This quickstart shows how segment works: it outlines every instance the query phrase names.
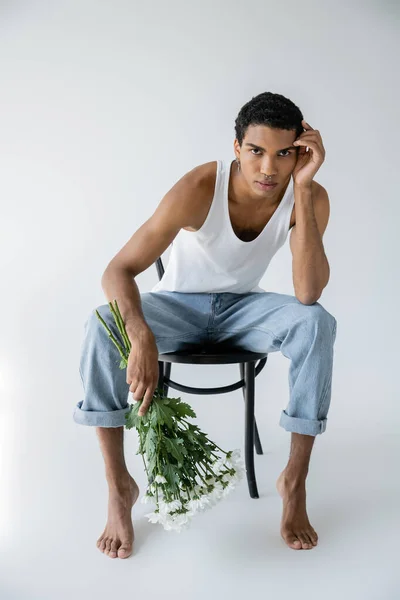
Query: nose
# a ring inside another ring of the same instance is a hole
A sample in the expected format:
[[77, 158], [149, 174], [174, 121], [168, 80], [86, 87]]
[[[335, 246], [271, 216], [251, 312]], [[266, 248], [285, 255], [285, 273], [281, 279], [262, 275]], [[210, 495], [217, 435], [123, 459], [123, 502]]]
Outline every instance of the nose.
[[266, 177], [272, 177], [277, 174], [276, 173], [276, 169], [275, 169], [273, 164], [269, 161], [262, 164], [262, 166], [260, 170], [261, 174], [265, 176]]
[[274, 172], [270, 170], [272, 169], [267, 169], [269, 170], [261, 170], [261, 174], [266, 178], [272, 178], [277, 174]]

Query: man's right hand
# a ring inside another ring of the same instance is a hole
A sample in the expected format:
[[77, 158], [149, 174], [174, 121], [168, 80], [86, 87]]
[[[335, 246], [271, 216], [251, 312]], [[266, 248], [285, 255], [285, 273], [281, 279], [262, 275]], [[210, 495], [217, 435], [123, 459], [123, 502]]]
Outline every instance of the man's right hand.
[[147, 411], [153, 398], [154, 392], [157, 387], [159, 378], [158, 350], [154, 335], [150, 329], [137, 335], [130, 336], [128, 330], [127, 333], [132, 345], [128, 360], [126, 372], [126, 381], [130, 385], [129, 390], [132, 394], [135, 401], [143, 401], [138, 414], [142, 417]]

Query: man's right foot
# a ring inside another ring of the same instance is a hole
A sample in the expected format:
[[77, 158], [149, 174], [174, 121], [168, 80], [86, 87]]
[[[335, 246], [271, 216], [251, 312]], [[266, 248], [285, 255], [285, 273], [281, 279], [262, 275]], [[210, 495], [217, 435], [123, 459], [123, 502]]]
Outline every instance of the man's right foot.
[[108, 515], [107, 523], [104, 531], [98, 540], [96, 544], [100, 551], [106, 554], [112, 558], [128, 558], [132, 552], [132, 548], [134, 539], [134, 533], [131, 514], [131, 510], [139, 495], [139, 489], [133, 478], [129, 474], [129, 478], [125, 486], [110, 486], [109, 492]]

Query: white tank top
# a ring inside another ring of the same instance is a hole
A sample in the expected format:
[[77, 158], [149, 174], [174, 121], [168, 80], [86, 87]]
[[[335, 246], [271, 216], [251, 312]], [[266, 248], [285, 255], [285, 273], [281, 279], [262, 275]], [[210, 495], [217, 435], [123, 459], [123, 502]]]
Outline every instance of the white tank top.
[[290, 220], [294, 204], [293, 179], [292, 176], [281, 202], [262, 231], [254, 240], [246, 242], [239, 239], [232, 228], [228, 206], [228, 188], [232, 160], [218, 160], [215, 189], [212, 203], [206, 218], [200, 229], [194, 232], [181, 229], [173, 240], [170, 255], [163, 277], [150, 291], [154, 292], [162, 290], [182, 292], [202, 292], [206, 293], [219, 292], [245, 293], [250, 292], [266, 292], [258, 284], [273, 257], [286, 240], [290, 225]]

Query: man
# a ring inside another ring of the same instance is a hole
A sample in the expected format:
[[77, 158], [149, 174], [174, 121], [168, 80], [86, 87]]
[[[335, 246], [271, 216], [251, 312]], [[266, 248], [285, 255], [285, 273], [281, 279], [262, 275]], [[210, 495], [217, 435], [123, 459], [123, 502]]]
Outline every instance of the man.
[[[269, 352], [279, 351], [291, 360], [289, 372], [290, 400], [280, 419], [280, 425], [291, 432], [291, 450], [288, 463], [277, 481], [277, 488], [283, 500], [281, 535], [286, 544], [292, 549], [311, 549], [317, 544], [318, 536], [309, 521], [306, 509], [306, 477], [315, 436], [325, 431], [330, 401], [336, 319], [317, 302], [329, 279], [330, 272], [322, 241], [329, 217], [329, 202], [326, 190], [313, 179], [324, 159], [325, 153], [320, 133], [305, 122], [299, 109], [284, 96], [267, 92], [255, 97], [242, 107], [235, 122], [234, 161], [212, 161], [199, 166], [183, 176], [164, 197], [153, 214], [109, 263], [102, 277], [102, 284], [108, 303], [117, 299], [132, 346], [126, 371], [119, 369], [119, 354], [93, 310], [86, 323], [80, 368], [86, 398], [75, 407], [74, 419], [77, 423], [96, 426], [104, 459], [109, 490], [108, 523], [97, 543], [98, 548], [112, 558], [125, 558], [131, 554], [134, 535], [130, 512], [139, 495], [138, 486], [126, 468], [123, 447], [123, 432], [129, 392], [142, 403], [139, 414], [146, 414], [158, 382], [158, 354], [187, 348], [205, 341], [216, 343], [226, 341], [249, 350]], [[295, 296], [266, 292], [258, 284], [272, 257], [287, 238], [289, 229]], [[172, 251], [163, 277], [150, 292], [140, 293], [134, 278], [153, 264], [172, 243]], [[107, 305], [97, 308], [118, 338], [118, 333]]]

